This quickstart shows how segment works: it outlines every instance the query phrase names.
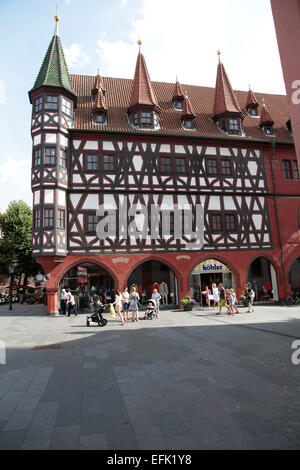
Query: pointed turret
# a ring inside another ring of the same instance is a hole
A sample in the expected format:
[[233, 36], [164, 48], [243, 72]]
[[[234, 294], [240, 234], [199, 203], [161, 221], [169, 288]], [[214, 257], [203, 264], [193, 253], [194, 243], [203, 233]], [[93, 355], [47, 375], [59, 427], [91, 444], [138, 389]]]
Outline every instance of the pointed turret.
[[195, 128], [194, 120], [195, 116], [195, 112], [187, 94], [186, 90], [185, 92], [185, 99], [184, 99], [182, 112], [181, 119], [182, 124], [185, 129], [194, 130]]
[[274, 123], [274, 122], [265, 103], [263, 97], [262, 99], [262, 104], [259, 127], [263, 130], [266, 135], [273, 135], [274, 133], [273, 127]]
[[141, 128], [145, 127], [149, 128], [158, 126], [158, 116], [161, 110], [154, 92], [144, 57], [140, 50], [141, 42], [140, 39], [138, 42], [139, 46], [139, 50], [131, 92], [130, 103], [128, 108], [128, 112], [133, 126]]
[[185, 100], [185, 95], [182, 87], [178, 80], [178, 77], [176, 77], [176, 82], [174, 87], [172, 101], [175, 108], [181, 110], [183, 106], [184, 98]]
[[102, 111], [106, 111], [107, 109], [107, 107], [102, 90], [103, 89], [98, 89], [93, 106], [93, 112]]
[[187, 117], [192, 119], [195, 118], [195, 112], [188, 96], [186, 90], [185, 93], [182, 112], [182, 119]]
[[217, 71], [213, 115], [214, 121], [218, 122], [219, 126], [222, 131], [234, 134], [241, 134], [241, 121], [243, 117], [239, 103], [231, 85], [223, 64], [220, 60], [220, 51], [218, 51], [219, 61]]
[[253, 91], [251, 89], [249, 84], [249, 90], [247, 95], [246, 104], [245, 108], [247, 112], [250, 116], [258, 116], [258, 108], [259, 104]]
[[30, 99], [32, 102], [32, 93], [41, 88], [42, 87], [47, 87], [63, 89], [70, 93], [75, 99], [76, 97], [70, 79], [65, 59], [61, 42], [58, 33], [57, 23], [59, 19], [55, 19], [56, 23], [56, 29], [47, 51], [33, 87], [29, 93]]
[[101, 77], [99, 69], [98, 70], [97, 75], [96, 75], [93, 88], [92, 90], [92, 94], [95, 95], [97, 94], [98, 90], [101, 90], [104, 95], [105, 93], [105, 89], [103, 85], [102, 77]]

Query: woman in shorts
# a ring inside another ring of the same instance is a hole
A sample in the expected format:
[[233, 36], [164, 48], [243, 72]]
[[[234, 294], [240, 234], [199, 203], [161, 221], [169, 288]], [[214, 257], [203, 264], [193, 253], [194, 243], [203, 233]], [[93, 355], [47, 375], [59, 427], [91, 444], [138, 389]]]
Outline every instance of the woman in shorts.
[[127, 287], [125, 287], [122, 295], [123, 299], [123, 307], [124, 321], [128, 321], [130, 320], [129, 316], [129, 312], [130, 296], [128, 292], [128, 291]]

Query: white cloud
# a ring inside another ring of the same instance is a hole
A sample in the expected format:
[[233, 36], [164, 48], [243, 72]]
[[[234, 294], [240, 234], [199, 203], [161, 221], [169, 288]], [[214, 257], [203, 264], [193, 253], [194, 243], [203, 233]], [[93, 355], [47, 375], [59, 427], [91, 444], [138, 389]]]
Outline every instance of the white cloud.
[[[285, 93], [270, 6], [267, 0], [256, 2], [262, 15], [251, 19], [244, 4], [239, 0], [189, 0], [183, 4], [181, 0], [142, 0], [137, 19], [133, 21], [130, 30], [122, 33], [125, 39], [112, 42], [99, 38], [97, 52], [100, 59], [100, 69], [103, 75], [128, 78], [133, 78], [138, 49], [137, 40], [140, 36], [143, 43], [142, 50], [145, 56], [151, 79], [157, 81], [174, 82], [177, 74], [181, 83], [208, 86], [215, 86], [217, 59], [216, 51], [220, 49], [222, 53], [221, 57], [234, 88], [239, 89], [248, 89], [249, 79], [257, 91]], [[272, 88], [268, 88], [272, 80]]]
[[0, 80], [0, 104], [6, 104], [6, 86], [4, 81], [2, 80]]
[[64, 51], [68, 68], [79, 67], [85, 65], [85, 64], [90, 62], [90, 60], [88, 56], [82, 50], [82, 46], [78, 45], [80, 44], [73, 43], [69, 48], [64, 49]]
[[16, 159], [10, 155], [8, 155], [7, 160], [0, 164], [0, 175], [1, 197], [1, 209], [5, 210], [10, 202], [13, 200], [17, 200], [21, 199], [31, 206], [32, 204], [32, 196], [30, 184], [31, 178], [31, 162], [30, 157], [28, 160], [22, 159], [20, 160]]

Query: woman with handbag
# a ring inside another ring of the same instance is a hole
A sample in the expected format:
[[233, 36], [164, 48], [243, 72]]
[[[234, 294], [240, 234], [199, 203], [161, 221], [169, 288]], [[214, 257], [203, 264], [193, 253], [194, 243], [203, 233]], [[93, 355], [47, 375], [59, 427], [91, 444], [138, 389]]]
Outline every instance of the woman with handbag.
[[115, 300], [114, 302], [109, 305], [114, 306], [115, 304], [115, 310], [120, 318], [121, 319], [121, 323], [119, 323], [120, 326], [124, 326], [125, 324], [124, 319], [122, 313], [122, 294], [118, 291], [116, 291]]
[[135, 287], [132, 287], [130, 291], [130, 304], [129, 309], [132, 313], [132, 322], [136, 321], [138, 322], [139, 321], [138, 316], [138, 302], [140, 298], [138, 293], [137, 292]]

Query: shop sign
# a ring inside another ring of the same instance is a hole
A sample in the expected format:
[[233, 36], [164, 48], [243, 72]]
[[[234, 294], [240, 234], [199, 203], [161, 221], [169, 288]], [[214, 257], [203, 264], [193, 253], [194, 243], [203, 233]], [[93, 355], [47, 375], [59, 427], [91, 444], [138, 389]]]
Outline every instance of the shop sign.
[[208, 259], [210, 260], [206, 260], [198, 265], [193, 271], [192, 274], [200, 274], [219, 273], [229, 273], [231, 272], [227, 266], [222, 263], [218, 261], [213, 259]]

